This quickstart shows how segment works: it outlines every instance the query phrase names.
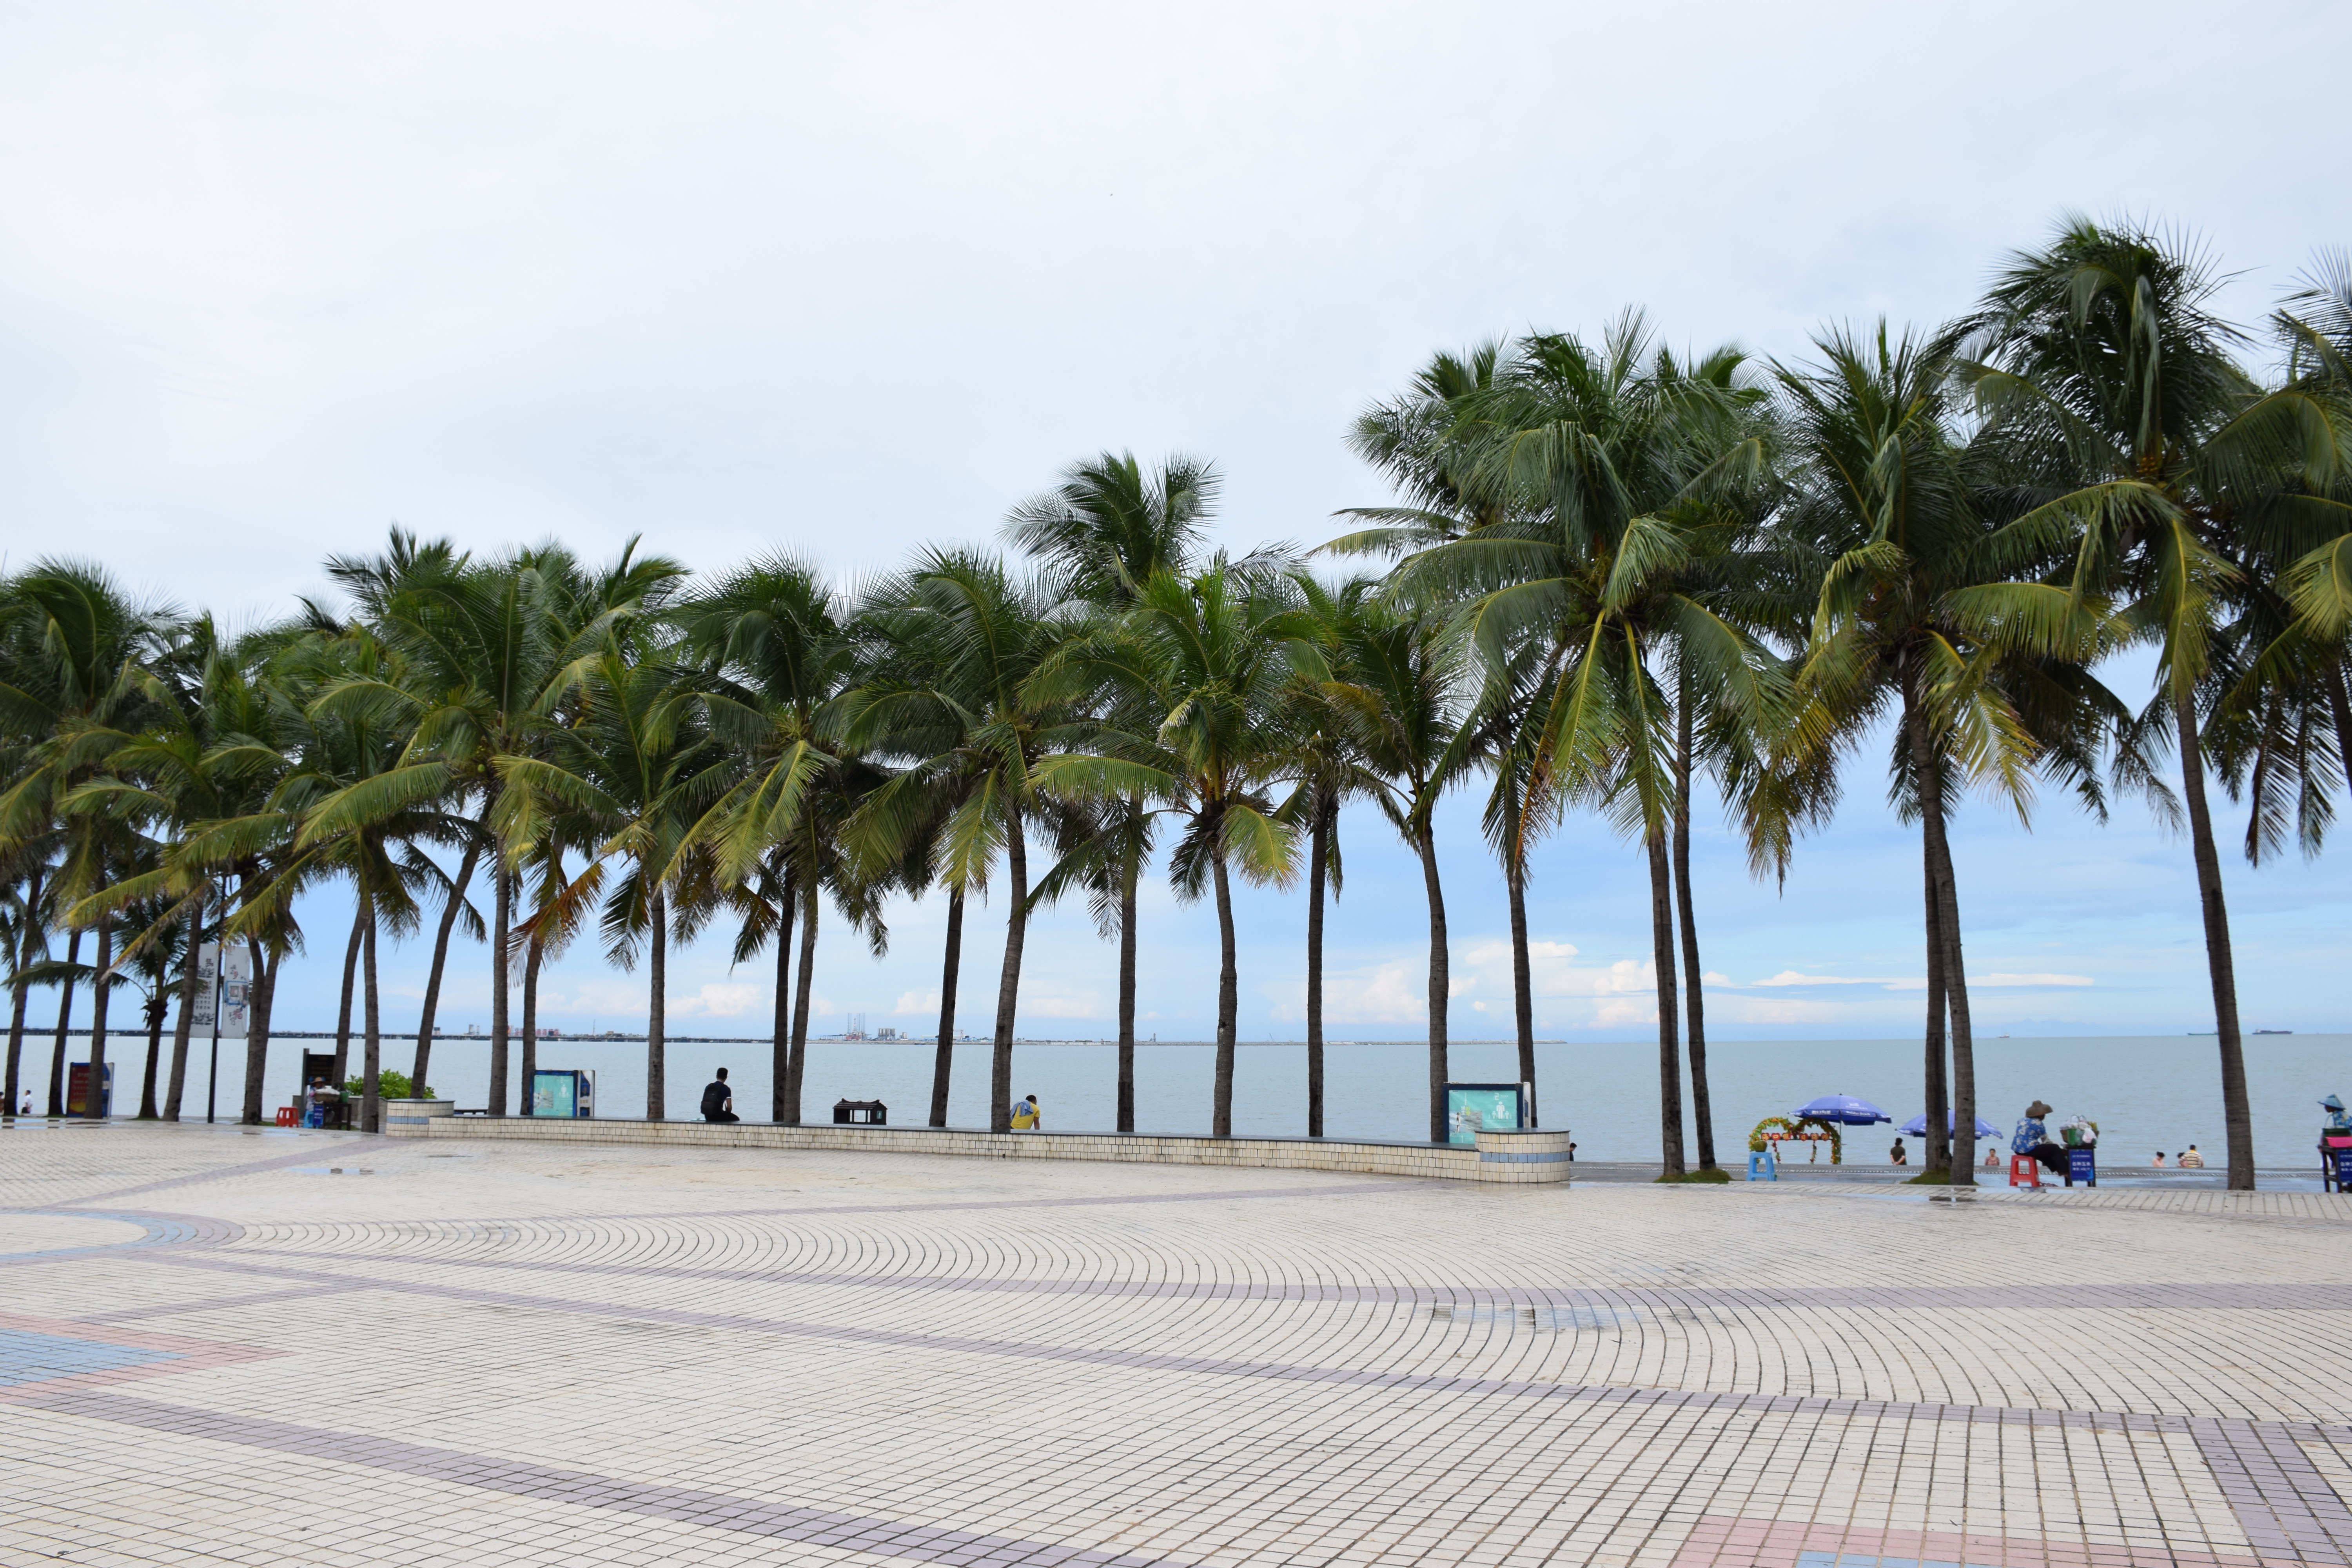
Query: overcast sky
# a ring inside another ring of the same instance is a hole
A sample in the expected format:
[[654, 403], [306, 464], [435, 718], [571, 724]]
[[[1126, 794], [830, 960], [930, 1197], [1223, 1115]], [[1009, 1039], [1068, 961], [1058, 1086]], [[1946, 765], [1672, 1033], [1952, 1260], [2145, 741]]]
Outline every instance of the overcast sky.
[[[635, 535], [703, 569], [784, 545], [854, 575], [929, 541], [991, 539], [1008, 506], [1103, 447], [1213, 457], [1228, 477], [1223, 540], [1320, 542], [1337, 508], [1385, 499], [1341, 442], [1349, 418], [1438, 349], [1532, 327], [1591, 331], [1628, 303], [1646, 307], [1670, 341], [1799, 357], [1825, 321], [1934, 322], [1967, 305], [2004, 250], [2038, 240], [2064, 210], [2145, 216], [2200, 239], [2236, 273], [2224, 307], [2252, 323], [2317, 251], [2352, 237], [2331, 79], [2352, 33], [2341, 5], [1378, 5], [995, 6], [100, 5], [22, 1], [0, 9], [0, 545], [11, 568], [46, 552], [96, 557], [153, 594], [249, 623], [322, 588], [321, 555], [375, 547], [392, 521], [483, 550], [556, 534], [597, 555]], [[2032, 823], [1972, 805], [1958, 841], [1979, 1029], [2075, 1033], [2210, 1028], [2189, 856], [2127, 803], [2104, 829], [2053, 797]], [[1701, 843], [1700, 910], [1724, 1035], [1899, 1035], [1918, 1026], [1916, 838], [1885, 816], [1876, 750], [1858, 760], [1837, 827], [1803, 847], [1785, 892], [1755, 884], [1722, 833]], [[1538, 857], [1534, 912], [1548, 1035], [1632, 1038], [1648, 1017], [1646, 893], [1638, 860], [1598, 822], [1575, 818]], [[2341, 961], [2352, 918], [2336, 861], [2228, 870], [2248, 1026], [2345, 1027]], [[1425, 936], [1418, 876], [1381, 823], [1349, 822], [1349, 885], [1332, 930], [1334, 1033], [1416, 1034]], [[1440, 823], [1456, 943], [1456, 1034], [1507, 1033], [1507, 923], [1466, 798]], [[925, 1028], [944, 915], [936, 901], [897, 910], [888, 959], [831, 942], [819, 966], [819, 1015]], [[1077, 914], [1052, 914], [1032, 947], [1022, 1032], [1091, 1036], [1111, 1028], [1113, 955]], [[1212, 1023], [1214, 922], [1159, 892], [1146, 905], [1145, 1031], [1199, 1038]], [[1297, 1037], [1303, 971], [1300, 898], [1244, 894], [1244, 1034]], [[672, 1016], [710, 1032], [760, 1032], [766, 990], [707, 942], [672, 965]], [[644, 984], [581, 955], [550, 976], [548, 1022], [640, 1023]], [[329, 1024], [347, 902], [310, 900], [316, 958], [289, 970], [280, 1022]], [[986, 1030], [1001, 905], [973, 918], [963, 1023]], [[445, 1005], [452, 1026], [488, 1016], [477, 946]], [[413, 948], [387, 958], [394, 1017], [422, 990]]]

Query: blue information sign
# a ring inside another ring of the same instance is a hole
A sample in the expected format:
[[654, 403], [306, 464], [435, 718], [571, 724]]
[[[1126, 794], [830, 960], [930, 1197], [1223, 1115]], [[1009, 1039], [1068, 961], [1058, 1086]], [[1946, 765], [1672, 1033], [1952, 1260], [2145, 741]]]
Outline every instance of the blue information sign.
[[1477, 1132], [1483, 1130], [1520, 1130], [1532, 1125], [1529, 1086], [1516, 1083], [1499, 1084], [1449, 1083], [1447, 1087], [1447, 1118], [1448, 1142], [1454, 1144], [1475, 1144]]

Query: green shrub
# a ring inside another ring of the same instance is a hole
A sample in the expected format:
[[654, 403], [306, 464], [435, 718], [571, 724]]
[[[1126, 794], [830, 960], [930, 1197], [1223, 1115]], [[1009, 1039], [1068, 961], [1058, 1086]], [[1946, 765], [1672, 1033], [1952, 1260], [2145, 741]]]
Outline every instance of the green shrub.
[[[429, 1100], [438, 1098], [428, 1084], [420, 1094], [412, 1094], [411, 1079], [407, 1075], [394, 1069], [383, 1068], [379, 1071], [379, 1096], [385, 1100], [415, 1098]], [[347, 1095], [354, 1099], [362, 1097], [365, 1091], [363, 1077], [354, 1076], [346, 1080], [344, 1089]]]

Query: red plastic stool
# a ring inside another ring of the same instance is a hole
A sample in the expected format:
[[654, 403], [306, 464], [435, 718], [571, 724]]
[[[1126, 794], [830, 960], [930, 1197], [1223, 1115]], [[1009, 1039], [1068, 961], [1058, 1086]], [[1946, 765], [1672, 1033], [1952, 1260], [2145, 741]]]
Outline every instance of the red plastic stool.
[[290, 1107], [281, 1107], [276, 1110], [276, 1125], [279, 1127], [293, 1127], [297, 1125], [298, 1114], [296, 1108]]
[[2009, 1184], [2012, 1187], [2023, 1185], [2039, 1189], [2042, 1185], [2039, 1162], [2035, 1157], [2026, 1154], [2012, 1154], [2010, 1168]]

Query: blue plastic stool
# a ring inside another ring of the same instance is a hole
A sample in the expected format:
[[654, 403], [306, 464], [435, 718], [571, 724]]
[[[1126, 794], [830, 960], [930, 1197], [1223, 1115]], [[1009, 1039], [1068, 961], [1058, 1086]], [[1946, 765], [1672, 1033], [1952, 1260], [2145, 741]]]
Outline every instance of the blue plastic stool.
[[[1763, 1151], [1751, 1151], [1748, 1155], [1747, 1179], [1752, 1181], [1759, 1179], [1778, 1181], [1777, 1158], [1775, 1152], [1769, 1150]], [[1759, 1178], [1759, 1166], [1765, 1174]]]

